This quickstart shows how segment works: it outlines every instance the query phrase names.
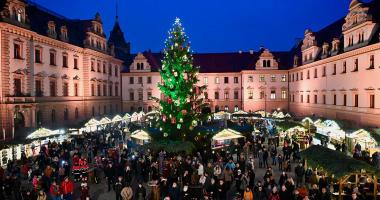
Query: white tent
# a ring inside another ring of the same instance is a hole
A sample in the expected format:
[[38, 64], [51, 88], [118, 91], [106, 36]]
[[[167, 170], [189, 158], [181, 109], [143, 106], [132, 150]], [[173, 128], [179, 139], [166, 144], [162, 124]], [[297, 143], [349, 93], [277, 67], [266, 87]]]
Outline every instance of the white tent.
[[97, 121], [97, 120], [93, 118], [89, 120], [85, 125], [86, 127], [95, 126], [99, 125], [99, 121]]
[[248, 113], [242, 110], [241, 110], [234, 112], [233, 115], [247, 115]]
[[151, 137], [146, 131], [142, 130], [138, 130], [134, 131], [131, 135], [131, 138], [133, 138], [138, 141], [136, 142], [141, 145], [142, 145], [147, 142], [148, 142], [152, 139]]
[[314, 124], [315, 125], [317, 129], [316, 132], [323, 135], [330, 137], [336, 140], [340, 141], [344, 140], [345, 136], [345, 131], [340, 128], [340, 127], [335, 121], [331, 120], [325, 120], [325, 121]]
[[227, 140], [240, 138], [244, 138], [244, 137], [241, 133], [231, 129], [225, 129], [216, 134], [211, 138], [214, 140]]
[[30, 135], [27, 136], [27, 139], [38, 139], [50, 137], [60, 135], [65, 133], [62, 131], [55, 130], [55, 131], [48, 129], [44, 128], [40, 128], [38, 129], [30, 134]]
[[271, 116], [271, 113], [263, 111], [264, 110], [258, 110], [260, 111], [255, 111], [254, 114], [259, 114], [263, 117], [266, 117], [264, 116], [269, 117]]
[[119, 115], [117, 115], [112, 118], [112, 122], [118, 122], [123, 120], [123, 118]]
[[311, 118], [307, 117], [303, 119], [302, 122], [303, 123], [308, 123], [313, 124], [313, 120]]
[[103, 125], [106, 124], [107, 124], [112, 122], [112, 120], [106, 117], [104, 117], [98, 122]]
[[363, 129], [360, 129], [348, 135], [348, 138], [351, 138], [354, 145], [358, 143], [364, 148], [373, 147], [377, 146], [377, 142], [376, 141], [371, 135], [369, 132]]
[[139, 114], [136, 112], [134, 112], [131, 117], [131, 121], [133, 122], [138, 121], [139, 117]]
[[289, 114], [288, 112], [285, 116], [285, 118], [291, 118], [290, 112]]
[[226, 119], [224, 118], [230, 119], [231, 114], [227, 112], [223, 111], [221, 111], [213, 114], [215, 119]]
[[127, 112], [123, 117], [125, 120], [129, 120], [131, 117]]

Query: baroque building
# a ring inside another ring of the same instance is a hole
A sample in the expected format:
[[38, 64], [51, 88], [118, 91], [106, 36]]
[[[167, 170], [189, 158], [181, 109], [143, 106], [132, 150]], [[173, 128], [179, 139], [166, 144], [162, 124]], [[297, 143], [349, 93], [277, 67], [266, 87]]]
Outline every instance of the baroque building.
[[[214, 112], [221, 110], [232, 112], [237, 110], [252, 111], [262, 110], [271, 111], [278, 109], [290, 112], [295, 116], [314, 116], [347, 120], [360, 125], [378, 127], [380, 126], [380, 64], [380, 3], [376, 0], [365, 3], [358, 0], [351, 0], [347, 16], [315, 32], [309, 29], [305, 31], [304, 38], [288, 51], [282, 52], [277, 52], [262, 48], [258, 51], [227, 53], [218, 53], [194, 54], [194, 66], [200, 66], [199, 85], [207, 85], [207, 91], [202, 95], [208, 101], [210, 110]], [[147, 51], [132, 56], [122, 74], [123, 91], [122, 96], [123, 112], [130, 112], [142, 110], [149, 111], [158, 105], [150, 98], [162, 96], [156, 84], [161, 81], [159, 71], [163, 54]]]
[[101, 16], [97, 12], [93, 19], [82, 20], [63, 17], [36, 4], [22, 0], [5, 0], [0, 2], [0, 68], [0, 139], [11, 139], [16, 131], [16, 137], [24, 132], [42, 125], [51, 128], [60, 128], [76, 124], [89, 118], [95, 116], [121, 112], [121, 77], [120, 72], [124, 61], [118, 58], [129, 56], [129, 45], [120, 34], [120, 28], [117, 21], [108, 41], [104, 32]]

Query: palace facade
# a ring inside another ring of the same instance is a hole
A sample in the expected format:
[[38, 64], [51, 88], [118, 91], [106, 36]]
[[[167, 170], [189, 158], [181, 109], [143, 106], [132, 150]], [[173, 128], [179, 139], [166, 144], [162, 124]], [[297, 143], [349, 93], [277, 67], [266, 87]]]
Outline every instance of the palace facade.
[[[379, 1], [375, 0], [368, 3], [364, 3], [358, 0], [351, 0], [347, 16], [315, 32], [309, 29], [305, 31], [303, 40], [297, 43], [291, 50], [284, 52], [277, 52], [262, 48], [256, 51], [229, 53], [220, 53], [194, 54], [194, 65], [200, 67], [199, 80], [199, 85], [207, 85], [207, 89], [203, 95], [208, 102], [212, 112], [223, 110], [231, 112], [239, 110], [250, 111], [262, 110], [271, 111], [279, 109], [289, 112], [296, 116], [315, 116], [336, 119], [348, 120], [358, 125], [380, 127], [380, 5]], [[158, 105], [150, 98], [162, 96], [156, 84], [161, 81], [159, 71], [163, 54], [148, 52], [132, 55], [133, 59], [123, 71], [122, 76], [123, 91], [122, 96], [123, 111], [130, 112], [142, 110], [149, 111]]]
[[124, 61], [118, 58], [129, 55], [129, 43], [125, 42], [124, 38], [118, 38], [122, 34], [117, 19], [108, 41], [103, 29], [101, 16], [98, 12], [93, 19], [84, 20], [70, 19], [63, 17], [36, 4], [21, 0], [5, 0], [0, 3], [0, 97], [0, 140], [21, 137], [22, 133], [40, 126], [51, 128], [59, 128], [76, 124], [93, 116], [104, 115], [121, 112], [121, 76], [120, 72]]

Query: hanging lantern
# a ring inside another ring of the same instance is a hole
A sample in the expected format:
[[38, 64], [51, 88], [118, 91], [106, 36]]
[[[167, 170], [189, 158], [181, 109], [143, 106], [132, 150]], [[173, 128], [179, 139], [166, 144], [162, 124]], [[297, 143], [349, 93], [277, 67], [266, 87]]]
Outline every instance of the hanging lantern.
[[177, 77], [178, 75], [178, 73], [176, 72], [174, 72], [174, 76]]
[[179, 122], [182, 123], [183, 123], [183, 118], [180, 118]]
[[174, 117], [172, 117], [171, 122], [173, 124], [177, 123], [176, 122], [176, 118]]
[[166, 115], [162, 115], [164, 116], [162, 118], [163, 122], [166, 122]]
[[167, 103], [171, 104], [172, 103], [172, 99], [170, 98], [168, 98], [167, 101]]
[[181, 129], [181, 124], [177, 124], [177, 129]]

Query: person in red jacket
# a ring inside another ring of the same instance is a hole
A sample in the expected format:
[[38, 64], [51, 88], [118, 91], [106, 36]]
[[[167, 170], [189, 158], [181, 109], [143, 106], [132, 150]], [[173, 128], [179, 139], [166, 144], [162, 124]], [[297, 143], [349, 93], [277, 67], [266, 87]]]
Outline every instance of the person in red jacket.
[[53, 200], [60, 200], [60, 196], [61, 196], [59, 185], [57, 185], [56, 181], [53, 181], [50, 187], [50, 195], [52, 199]]
[[65, 177], [65, 178], [61, 185], [62, 194], [62, 198], [66, 200], [73, 200], [73, 197], [74, 185], [72, 181], [70, 181], [68, 177]]

